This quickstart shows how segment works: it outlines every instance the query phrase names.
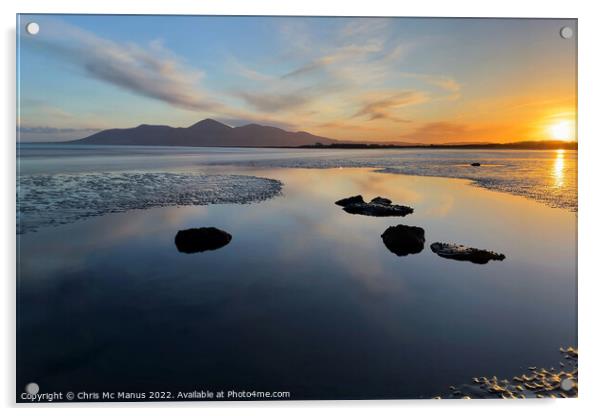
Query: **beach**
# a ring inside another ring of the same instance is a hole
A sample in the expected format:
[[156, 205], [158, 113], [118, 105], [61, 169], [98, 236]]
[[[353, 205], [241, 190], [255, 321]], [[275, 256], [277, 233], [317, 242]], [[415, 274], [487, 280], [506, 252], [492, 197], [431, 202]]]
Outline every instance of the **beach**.
[[[300, 151], [255, 150], [181, 150], [162, 156], [148, 149], [65, 150], [58, 147], [51, 150], [30, 149], [21, 159], [21, 175], [81, 175], [96, 172], [163, 173], [254, 178], [252, 191], [245, 201], [210, 199], [203, 193], [202, 205], [161, 200], [163, 204], [114, 212], [76, 205], [74, 210], [86, 214], [58, 225], [37, 222], [34, 230], [19, 235], [18, 338], [18, 384], [34, 379], [59, 391], [97, 389], [110, 385], [121, 391], [216, 389], [290, 391], [292, 399], [397, 398], [429, 398], [478, 376], [511, 378], [529, 366], [548, 367], [558, 364], [558, 347], [577, 346], [577, 234], [577, 214], [570, 195], [576, 200], [576, 153], [562, 153], [562, 167], [556, 153], [537, 153], [537, 165], [549, 167], [545, 184], [566, 197], [550, 200], [545, 188], [527, 181], [515, 186], [503, 171], [521, 164], [523, 174], [529, 165], [493, 151], [479, 157], [483, 165], [463, 178], [440, 177], [444, 166], [468, 170], [476, 154], [455, 155], [456, 162], [433, 163], [432, 154], [395, 164], [367, 151], [332, 156], [315, 153], [300, 166]], [[367, 201], [379, 195], [415, 210], [405, 217], [373, 217], [348, 214], [333, 202], [360, 193]], [[191, 254], [180, 252], [173, 241], [179, 230], [212, 226], [231, 234], [231, 241], [220, 249]], [[426, 232], [424, 250], [400, 257], [385, 246], [380, 236], [388, 227], [400, 224], [421, 227]], [[479, 264], [439, 257], [428, 247], [435, 242], [457, 243], [505, 254], [505, 260]], [[229, 195], [239, 181], [210, 182], [212, 196]], [[479, 184], [470, 178], [477, 174], [487, 178]]]

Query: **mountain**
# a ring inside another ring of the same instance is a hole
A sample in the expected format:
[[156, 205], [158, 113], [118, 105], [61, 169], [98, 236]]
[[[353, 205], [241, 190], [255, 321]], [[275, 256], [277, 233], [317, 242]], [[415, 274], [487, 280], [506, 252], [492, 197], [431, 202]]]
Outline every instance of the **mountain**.
[[318, 136], [305, 132], [290, 132], [279, 128], [252, 124], [234, 128], [211, 119], [205, 119], [185, 128], [176, 128], [168, 126], [143, 124], [133, 128], [103, 130], [85, 138], [68, 142], [79, 144], [110, 145], [138, 145], [161, 146], [191, 146], [195, 147], [212, 146], [237, 147], [293, 147], [321, 143], [327, 145], [337, 143], [336, 140]]
[[346, 142], [313, 135], [304, 131], [292, 132], [275, 127], [252, 124], [234, 128], [212, 119], [204, 119], [186, 128], [178, 128], [162, 125], [149, 125], [143, 124], [133, 128], [103, 130], [82, 139], [61, 143], [104, 145], [182, 146], [203, 147], [279, 147], [330, 148], [435, 148], [482, 149], [577, 149], [577, 142], [549, 141], [527, 141], [507, 143], [470, 142], [435, 144], [426, 144], [402, 142]]

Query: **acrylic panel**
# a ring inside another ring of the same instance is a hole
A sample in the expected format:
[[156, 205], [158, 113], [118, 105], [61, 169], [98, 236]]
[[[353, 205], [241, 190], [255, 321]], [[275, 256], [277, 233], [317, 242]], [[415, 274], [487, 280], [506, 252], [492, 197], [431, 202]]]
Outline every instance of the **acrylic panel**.
[[19, 402], [415, 399], [576, 397], [578, 392], [577, 293], [577, 19], [98, 15], [21, 15], [17, 16], [17, 398]]

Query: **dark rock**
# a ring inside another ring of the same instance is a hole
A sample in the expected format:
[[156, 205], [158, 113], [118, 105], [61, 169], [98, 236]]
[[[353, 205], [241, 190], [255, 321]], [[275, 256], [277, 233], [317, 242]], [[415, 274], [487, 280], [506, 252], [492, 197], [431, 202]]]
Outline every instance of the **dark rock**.
[[365, 203], [362, 196], [360, 195], [356, 195], [358, 196], [354, 196], [342, 199], [335, 202], [336, 205], [342, 206], [344, 207], [351, 204], [364, 203]]
[[481, 164], [477, 162], [473, 162], [475, 163], [471, 163], [471, 166], [476, 167], [481, 166]]
[[478, 264], [485, 264], [492, 260], [497, 260], [501, 261], [505, 259], [505, 255], [486, 250], [479, 249], [456, 244], [436, 242], [430, 245], [432, 251], [441, 257], [463, 261], [469, 261]]
[[362, 215], [383, 217], [390, 216], [404, 216], [413, 212], [413, 208], [400, 205], [394, 205], [388, 198], [377, 197], [373, 199], [368, 203], [364, 202], [362, 195], [352, 196], [335, 202], [335, 204], [342, 206], [345, 211], [351, 214], [357, 214]]
[[213, 227], [202, 227], [204, 228], [199, 228], [183, 230], [178, 231], [175, 238], [175, 243], [178, 251], [190, 254], [190, 253], [203, 252], [209, 250], [215, 250], [225, 246], [231, 241], [232, 237], [229, 233]]
[[378, 204], [370, 202], [372, 203], [354, 204], [348, 205], [343, 208], [347, 213], [379, 217], [396, 216], [400, 216], [402, 217], [407, 215], [413, 213], [413, 208], [401, 205], [383, 204]]
[[381, 204], [388, 205], [389, 205], [393, 202], [389, 199], [385, 198], [379, 196], [377, 197], [376, 197], [371, 200], [371, 203]]
[[387, 228], [381, 237], [386, 247], [392, 252], [398, 256], [405, 256], [409, 254], [415, 254], [419, 253], [424, 249], [425, 237], [425, 230], [419, 227], [402, 225], [398, 225]]

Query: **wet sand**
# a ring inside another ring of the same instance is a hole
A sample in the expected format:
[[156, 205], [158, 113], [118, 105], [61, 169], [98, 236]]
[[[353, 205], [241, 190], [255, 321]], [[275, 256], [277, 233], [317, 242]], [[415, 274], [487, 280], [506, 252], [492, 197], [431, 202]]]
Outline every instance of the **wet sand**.
[[449, 386], [450, 393], [443, 396], [436, 396], [435, 399], [447, 398], [478, 399], [494, 398], [511, 399], [540, 398], [573, 398], [578, 396], [578, 350], [572, 347], [562, 348], [558, 349], [562, 355], [557, 367], [539, 368], [533, 366], [529, 367], [526, 372], [508, 379], [500, 379], [496, 376], [490, 377], [474, 377], [471, 384], [466, 384], [459, 386]]

